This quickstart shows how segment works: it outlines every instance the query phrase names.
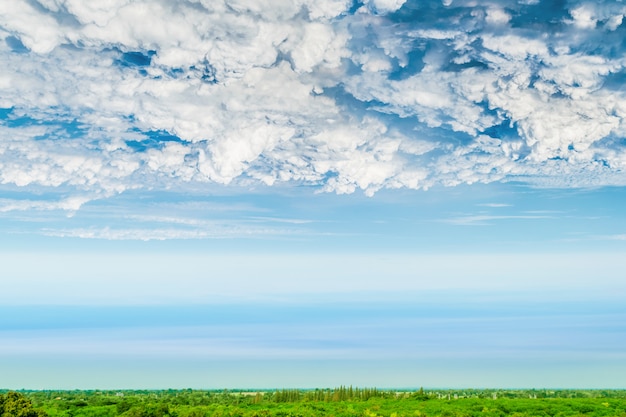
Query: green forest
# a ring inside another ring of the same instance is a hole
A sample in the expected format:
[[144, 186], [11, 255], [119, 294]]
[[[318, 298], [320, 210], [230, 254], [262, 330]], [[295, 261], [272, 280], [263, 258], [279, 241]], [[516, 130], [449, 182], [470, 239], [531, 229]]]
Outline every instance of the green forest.
[[382, 390], [374, 388], [342, 387], [332, 389], [230, 390], [217, 391], [197, 390], [136, 390], [114, 391], [93, 390], [59, 391], [0, 391], [0, 417], [322, 417], [524, 417], [613, 416], [626, 417], [626, 390], [473, 390]]

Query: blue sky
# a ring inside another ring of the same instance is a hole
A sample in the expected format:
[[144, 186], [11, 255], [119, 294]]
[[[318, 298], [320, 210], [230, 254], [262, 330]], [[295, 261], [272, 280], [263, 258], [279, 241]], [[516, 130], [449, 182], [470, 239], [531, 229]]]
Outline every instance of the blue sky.
[[626, 387], [626, 281], [626, 215], [626, 107], [624, 43], [626, 5], [619, 1], [541, 1], [287, 0], [283, 1], [121, 0], [89, 4], [81, 0], [17, 0], [0, 4], [0, 297], [0, 388], [223, 388], [322, 387], [344, 385], [391, 387]]

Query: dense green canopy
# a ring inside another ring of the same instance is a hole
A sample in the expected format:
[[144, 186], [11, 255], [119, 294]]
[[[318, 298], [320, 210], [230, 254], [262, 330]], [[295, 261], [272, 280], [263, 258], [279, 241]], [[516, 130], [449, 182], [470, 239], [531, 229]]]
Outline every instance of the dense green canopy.
[[48, 415], [43, 411], [38, 409], [34, 409], [31, 400], [21, 393], [11, 391], [4, 394], [0, 394], [0, 417], [45, 417]]
[[368, 388], [341, 387], [333, 389], [318, 389], [300, 390], [294, 389], [272, 390], [210, 391], [189, 390], [139, 391], [36, 391], [20, 393], [10, 392], [0, 396], [0, 417], [325, 417], [577, 417], [626, 417], [626, 391], [616, 390], [593, 391], [575, 390], [426, 390], [422, 389], [397, 391]]

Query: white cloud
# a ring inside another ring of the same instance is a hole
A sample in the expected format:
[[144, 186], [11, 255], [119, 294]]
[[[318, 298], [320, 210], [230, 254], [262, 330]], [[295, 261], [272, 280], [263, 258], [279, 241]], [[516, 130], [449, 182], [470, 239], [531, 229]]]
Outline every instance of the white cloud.
[[396, 11], [402, 7], [402, 5], [408, 0], [367, 0], [362, 3], [371, 8], [374, 12], [384, 14]]
[[[426, 18], [417, 1], [371, 1], [352, 15], [348, 0], [259, 2], [115, 0], [91, 4], [76, 0], [43, 0], [38, 3], [20, 0], [0, 4], [0, 60], [0, 108], [11, 109], [0, 121], [0, 182], [25, 187], [71, 187], [80, 195], [109, 195], [130, 189], [215, 183], [232, 184], [253, 181], [269, 185], [291, 182], [311, 184], [326, 191], [346, 193], [362, 190], [369, 195], [383, 188], [428, 188], [434, 185], [519, 180], [556, 187], [625, 183], [626, 152], [616, 139], [626, 134], [626, 95], [618, 86], [625, 69], [619, 30], [626, 8], [618, 3], [570, 2], [564, 9], [552, 9], [537, 19], [531, 13], [539, 4], [504, 1], [484, 6], [461, 0], [433, 6], [431, 18]], [[175, 140], [158, 138], [158, 134], [175, 135]]]
[[332, 68], [337, 68], [340, 64], [340, 59], [347, 56], [347, 51], [343, 48], [346, 41], [346, 36], [337, 36], [332, 27], [321, 23], [311, 23], [304, 27], [303, 33], [300, 41], [293, 46], [289, 44], [291, 54], [296, 71], [310, 72], [319, 65], [323, 65]]
[[597, 23], [597, 20], [594, 15], [592, 8], [587, 4], [583, 4], [571, 10], [570, 13], [573, 19], [573, 23], [577, 28], [584, 29], [594, 29]]
[[36, 9], [35, 4], [19, 0], [14, 2], [3, 2], [0, 6], [0, 26], [6, 31], [10, 33], [19, 33], [22, 44], [27, 48], [38, 54], [45, 54], [50, 52], [63, 41], [63, 36], [59, 24], [53, 16], [41, 13]]
[[502, 9], [498, 8], [491, 8], [487, 10], [485, 19], [488, 23], [492, 24], [499, 25], [505, 24], [509, 22], [512, 17]]
[[592, 30], [596, 29], [605, 28], [610, 31], [614, 31], [621, 25], [624, 14], [626, 14], [626, 6], [620, 1], [616, 2], [581, 2], [580, 4], [573, 2], [569, 10], [570, 19], [564, 20], [568, 23], [580, 29]]
[[481, 37], [482, 43], [488, 50], [493, 51], [515, 61], [523, 61], [529, 58], [536, 57], [544, 57], [548, 55], [548, 48], [544, 41], [540, 39], [535, 39], [517, 35], [513, 34], [486, 34]]

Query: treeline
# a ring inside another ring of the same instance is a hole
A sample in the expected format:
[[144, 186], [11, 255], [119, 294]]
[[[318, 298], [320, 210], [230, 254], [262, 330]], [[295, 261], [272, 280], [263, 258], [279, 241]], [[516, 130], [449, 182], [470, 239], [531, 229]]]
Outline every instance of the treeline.
[[1, 400], [0, 417], [83, 417], [328, 417], [587, 417], [626, 417], [626, 391], [612, 390], [595, 391], [575, 390], [384, 390], [373, 388], [357, 388], [341, 386], [333, 389], [311, 389], [307, 390], [285, 389], [263, 391], [247, 390], [202, 391], [198, 390], [128, 391], [27, 391], [3, 394]]
[[271, 403], [366, 401], [371, 399], [412, 400], [424, 401], [429, 400], [449, 400], [475, 398], [480, 399], [528, 399], [619, 398], [626, 399], [626, 390], [561, 390], [539, 389], [515, 390], [493, 389], [452, 389], [384, 390], [376, 388], [366, 388], [341, 386], [334, 388], [257, 390], [253, 389], [233, 390], [194, 390], [190, 389], [176, 390], [83, 390], [61, 391], [19, 391], [20, 395], [28, 397], [36, 408], [56, 403], [59, 407], [114, 406], [120, 414], [137, 405], [152, 403], [164, 403], [175, 406], [197, 406], [217, 404], [228, 405], [237, 405]]
[[[318, 401], [316, 402], [345, 401], [366, 401], [372, 398], [397, 398], [405, 393], [399, 393], [396, 391], [386, 391], [375, 388], [357, 388], [341, 386], [334, 389], [319, 389], [309, 390], [289, 389], [277, 390], [273, 392], [267, 392], [255, 397], [256, 403], [261, 400], [277, 402], [277, 403], [286, 402], [297, 402], [302, 401], [309, 402]], [[424, 389], [420, 389], [422, 394]]]

